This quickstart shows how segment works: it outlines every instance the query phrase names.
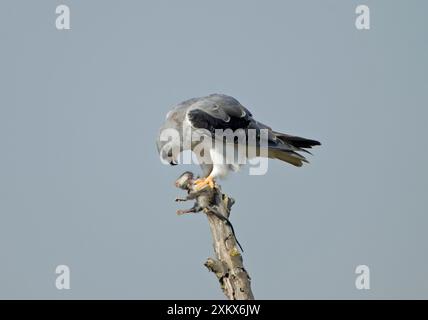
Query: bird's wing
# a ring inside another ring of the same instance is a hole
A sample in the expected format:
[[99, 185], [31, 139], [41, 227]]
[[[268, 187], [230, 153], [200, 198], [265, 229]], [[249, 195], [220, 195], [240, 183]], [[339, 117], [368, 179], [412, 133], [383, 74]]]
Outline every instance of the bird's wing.
[[186, 110], [186, 116], [191, 126], [195, 129], [205, 129], [209, 131], [214, 138], [216, 128], [224, 130], [229, 129], [234, 131], [238, 129], [254, 129], [259, 132], [262, 129], [267, 129], [268, 135], [268, 157], [275, 158], [290, 163], [296, 166], [301, 166], [303, 162], [307, 162], [306, 158], [295, 151], [307, 151], [303, 148], [309, 148], [314, 145], [319, 145], [318, 141], [288, 135], [273, 131], [269, 126], [255, 120], [249, 110], [243, 106], [235, 99], [229, 96], [217, 94], [215, 94], [202, 98], [200, 98], [192, 103]]
[[268, 129], [268, 141], [275, 141], [276, 139], [271, 128], [253, 119], [251, 112], [232, 97], [226, 95], [214, 94], [206, 97], [201, 98], [187, 109], [186, 116], [189, 122], [194, 129], [206, 129], [214, 136], [216, 128], [217, 129], [225, 130], [230, 129], [233, 131], [240, 129], [247, 131], [249, 129], [254, 129], [259, 132], [262, 129]]
[[269, 145], [275, 146], [277, 143], [286, 144], [284, 141], [277, 139], [276, 133], [268, 126], [254, 119], [251, 112], [243, 106], [235, 99], [229, 96], [217, 94], [214, 94], [200, 99], [188, 107], [186, 112], [186, 116], [191, 126], [195, 129], [206, 129], [214, 136], [216, 128], [224, 130], [230, 129], [234, 131], [240, 129], [247, 131], [249, 129], [254, 129], [259, 134], [261, 129], [266, 129], [268, 134], [268, 141]]
[[252, 116], [248, 109], [244, 107], [234, 98], [228, 96], [215, 94], [200, 99], [189, 107], [186, 114], [189, 121], [193, 128], [198, 129], [205, 129], [209, 131], [213, 134], [216, 129], [224, 129], [222, 130], [230, 129], [234, 130], [247, 128], [252, 120]]

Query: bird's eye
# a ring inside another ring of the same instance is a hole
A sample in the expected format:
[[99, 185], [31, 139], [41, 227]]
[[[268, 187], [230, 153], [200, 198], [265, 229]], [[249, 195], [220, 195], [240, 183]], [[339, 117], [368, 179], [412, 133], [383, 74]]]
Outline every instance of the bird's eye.
[[168, 157], [172, 157], [172, 150], [169, 150], [167, 154]]

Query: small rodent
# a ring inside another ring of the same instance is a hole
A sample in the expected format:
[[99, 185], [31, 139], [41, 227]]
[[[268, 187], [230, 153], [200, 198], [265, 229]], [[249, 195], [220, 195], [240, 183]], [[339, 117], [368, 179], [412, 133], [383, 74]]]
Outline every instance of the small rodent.
[[215, 193], [215, 189], [212, 189], [208, 186], [200, 190], [196, 190], [194, 183], [195, 180], [192, 172], [186, 171], [175, 181], [175, 186], [179, 188], [187, 191], [187, 196], [184, 198], [176, 198], [175, 201], [177, 202], [182, 201], [195, 200], [194, 206], [192, 208], [185, 210], [177, 210], [177, 214], [180, 215], [188, 213], [196, 213], [201, 211], [205, 209], [212, 213], [227, 224], [228, 224], [236, 241], [242, 252], [245, 252], [236, 237], [233, 226], [227, 217], [226, 217], [217, 210], [214, 201]]

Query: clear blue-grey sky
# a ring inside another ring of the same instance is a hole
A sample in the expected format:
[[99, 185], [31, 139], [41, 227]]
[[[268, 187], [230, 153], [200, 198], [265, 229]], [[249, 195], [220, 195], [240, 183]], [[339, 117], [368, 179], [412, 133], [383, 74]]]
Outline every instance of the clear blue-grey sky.
[[[214, 277], [201, 264], [213, 253], [208, 225], [204, 215], [176, 216], [175, 210], [192, 204], [178, 205], [172, 200], [181, 193], [172, 184], [180, 172], [198, 167], [166, 167], [159, 162], [154, 141], [167, 111], [175, 104], [189, 98], [217, 92], [232, 95], [253, 112], [255, 118], [281, 131], [319, 140], [324, 144], [315, 150], [310, 165], [298, 169], [271, 160], [266, 176], [249, 176], [246, 169], [223, 182], [223, 190], [236, 199], [231, 218], [244, 249], [244, 262], [251, 276], [255, 296], [260, 299], [305, 298], [428, 298], [427, 170], [428, 26], [426, 1], [283, 1], [154, 1], [7, 1], [0, 3], [1, 70], [0, 77], [0, 298], [144, 298], [211, 299], [224, 298]], [[55, 7], [60, 4], [70, 5], [72, 30], [58, 31], [55, 27]], [[354, 26], [356, 5], [368, 4], [371, 15], [371, 30], [359, 31]], [[71, 268], [71, 289], [59, 291], [55, 286], [55, 266], [64, 264]], [[357, 290], [354, 286], [356, 265], [370, 266], [371, 290]]]

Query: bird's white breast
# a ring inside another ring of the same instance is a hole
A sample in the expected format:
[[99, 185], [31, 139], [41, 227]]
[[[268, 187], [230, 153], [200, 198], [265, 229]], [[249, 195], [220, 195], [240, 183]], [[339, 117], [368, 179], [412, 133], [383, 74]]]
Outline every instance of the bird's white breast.
[[[243, 165], [247, 163], [247, 154], [245, 145], [237, 149], [237, 145], [231, 145], [231, 147], [228, 151], [223, 145], [223, 148], [214, 145], [212, 149], [210, 149], [210, 156], [212, 160], [213, 164], [213, 169], [211, 175], [215, 178], [225, 178], [230, 171], [238, 171]], [[232, 153], [226, 153], [230, 151]]]

